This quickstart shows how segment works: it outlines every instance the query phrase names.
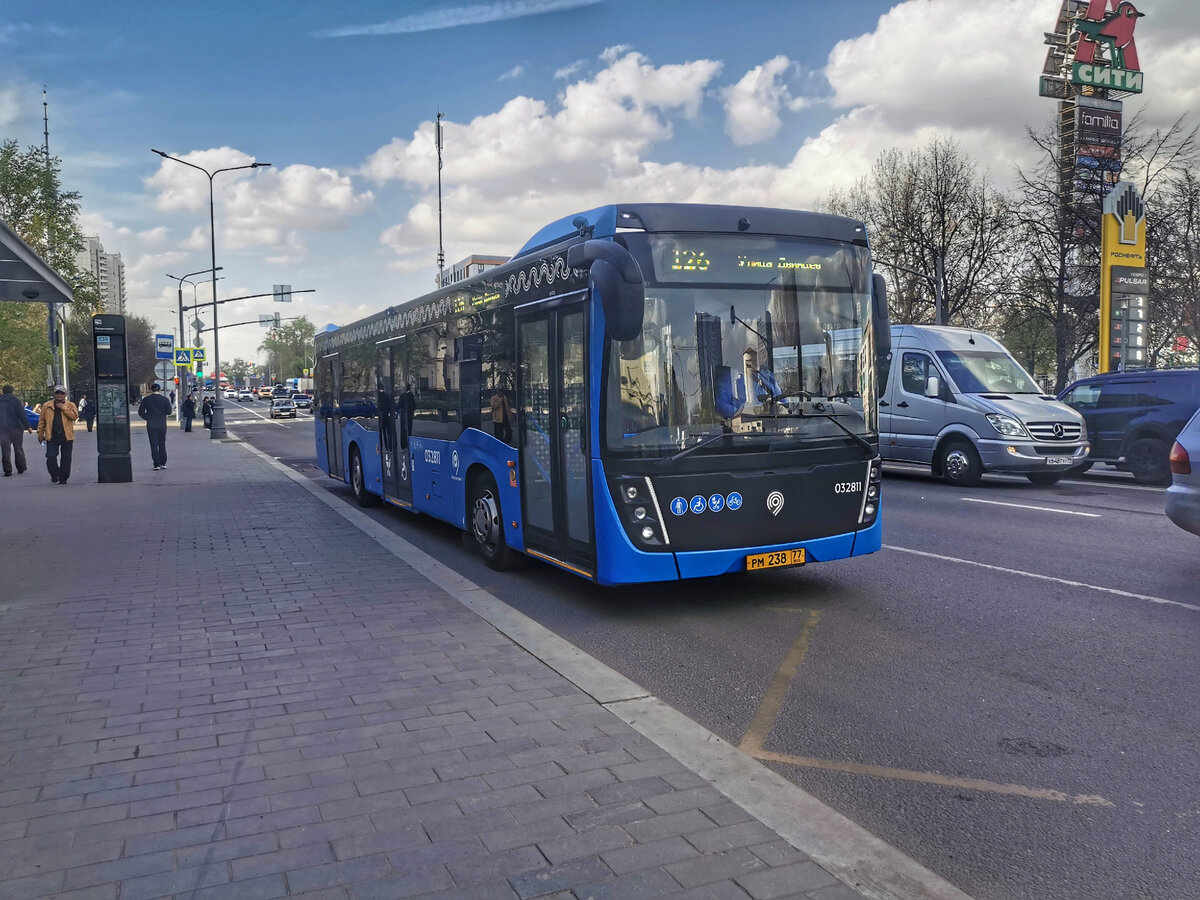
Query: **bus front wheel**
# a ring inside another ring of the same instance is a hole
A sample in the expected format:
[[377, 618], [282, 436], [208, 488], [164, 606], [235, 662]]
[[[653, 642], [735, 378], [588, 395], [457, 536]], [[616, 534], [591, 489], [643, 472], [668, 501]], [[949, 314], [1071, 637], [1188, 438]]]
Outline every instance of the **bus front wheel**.
[[497, 489], [493, 478], [488, 474], [482, 474], [472, 481], [469, 499], [469, 524], [475, 547], [489, 567], [495, 570], [505, 570], [513, 568], [518, 563], [518, 555], [507, 546], [504, 536], [503, 517]]
[[350, 480], [353, 494], [357, 503], [360, 507], [369, 507], [378, 504], [378, 498], [367, 490], [365, 484], [365, 475], [360, 452], [357, 447], [352, 447], [350, 455]]

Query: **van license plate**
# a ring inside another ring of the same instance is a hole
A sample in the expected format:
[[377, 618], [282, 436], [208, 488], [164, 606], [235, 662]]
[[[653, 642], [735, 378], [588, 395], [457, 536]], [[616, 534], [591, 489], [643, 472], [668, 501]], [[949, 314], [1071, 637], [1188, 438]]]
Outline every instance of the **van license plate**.
[[805, 548], [793, 549], [762, 554], [748, 555], [746, 559], [746, 570], [751, 571], [769, 568], [802, 565], [806, 563], [806, 553]]
[[1073, 457], [1047, 457], [1046, 461], [1048, 465], [1070, 465], [1073, 461]]

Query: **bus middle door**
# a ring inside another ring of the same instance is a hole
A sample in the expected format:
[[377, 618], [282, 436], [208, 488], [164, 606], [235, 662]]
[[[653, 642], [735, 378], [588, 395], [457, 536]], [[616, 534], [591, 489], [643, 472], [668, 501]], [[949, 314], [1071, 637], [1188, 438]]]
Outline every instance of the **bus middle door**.
[[595, 565], [590, 478], [586, 306], [577, 299], [564, 305], [542, 304], [523, 315], [518, 313], [518, 433], [525, 546], [531, 555], [547, 559], [586, 576], [594, 577]]

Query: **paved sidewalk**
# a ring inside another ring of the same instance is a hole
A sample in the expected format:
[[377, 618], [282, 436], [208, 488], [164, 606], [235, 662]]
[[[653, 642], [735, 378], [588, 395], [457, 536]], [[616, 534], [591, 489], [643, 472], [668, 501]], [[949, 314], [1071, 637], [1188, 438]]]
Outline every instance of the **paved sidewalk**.
[[51, 485], [37, 441], [25, 440], [30, 471], [0, 483], [0, 896], [20, 897], [383, 897], [802, 897], [829, 900], [861, 896], [680, 762], [243, 444], [211, 441], [203, 427], [187, 435], [168, 430], [168, 469], [154, 472], [143, 432], [133, 433], [134, 483], [97, 485], [94, 434], [79, 432], [70, 484]]

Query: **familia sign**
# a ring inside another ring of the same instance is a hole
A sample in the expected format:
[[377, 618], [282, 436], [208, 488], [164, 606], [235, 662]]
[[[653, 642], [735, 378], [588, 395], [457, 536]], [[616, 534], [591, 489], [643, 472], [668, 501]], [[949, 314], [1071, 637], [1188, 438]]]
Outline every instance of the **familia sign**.
[[1074, 36], [1077, 40], [1071, 71], [1071, 81], [1075, 84], [1135, 93], [1143, 92], [1143, 75], [1140, 69], [1134, 37], [1134, 32], [1138, 19], [1143, 16], [1129, 0], [1089, 0], [1087, 8], [1082, 16], [1072, 21]]

